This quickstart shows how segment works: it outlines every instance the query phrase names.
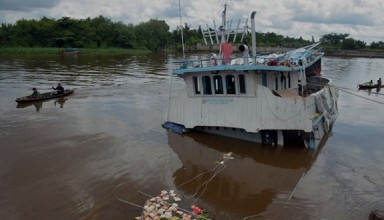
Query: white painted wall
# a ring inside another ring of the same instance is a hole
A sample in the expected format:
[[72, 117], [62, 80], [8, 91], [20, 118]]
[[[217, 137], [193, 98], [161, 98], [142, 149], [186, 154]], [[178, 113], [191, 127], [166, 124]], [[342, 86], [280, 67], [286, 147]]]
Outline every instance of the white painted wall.
[[[311, 116], [316, 110], [314, 97], [310, 96], [304, 99], [298, 98], [284, 98], [273, 95], [270, 89], [259, 85], [256, 89], [257, 96], [246, 96], [224, 95], [219, 97], [215, 96], [201, 96], [187, 97], [186, 91], [181, 92], [178, 96], [172, 97], [170, 101], [169, 112], [169, 117], [167, 120], [175, 123], [182, 124], [188, 128], [192, 128], [196, 126], [218, 126], [242, 128], [249, 132], [257, 132], [262, 129], [271, 129], [282, 130], [286, 129], [297, 130], [312, 131], [312, 121]], [[188, 80], [192, 79], [186, 78], [187, 85], [191, 85]], [[188, 92], [192, 92], [190, 88], [187, 88]]]

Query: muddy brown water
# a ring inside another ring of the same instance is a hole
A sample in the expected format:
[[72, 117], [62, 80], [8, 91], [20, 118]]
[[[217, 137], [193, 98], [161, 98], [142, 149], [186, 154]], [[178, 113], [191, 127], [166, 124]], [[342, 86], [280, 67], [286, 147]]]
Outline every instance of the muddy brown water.
[[[110, 56], [81, 55], [77, 56], [0, 56], [0, 219], [133, 219], [141, 214], [141, 209], [131, 204], [142, 206], [149, 195], [158, 195], [161, 190], [175, 190], [182, 199], [181, 206], [187, 209], [194, 203], [204, 208], [213, 219], [367, 219], [370, 211], [376, 209], [384, 209], [384, 148], [382, 139], [384, 132], [384, 97], [382, 91], [357, 91], [357, 84], [383, 76], [384, 59], [363, 59], [323, 58], [323, 74], [332, 79], [341, 90], [339, 100], [339, 116], [330, 135], [316, 153], [306, 150], [301, 145], [277, 148], [195, 132], [181, 136], [168, 132], [161, 127], [165, 114], [170, 91], [174, 94], [183, 87], [183, 80], [168, 77], [179, 57], [172, 55], [120, 55]], [[17, 104], [14, 98], [30, 94], [33, 86], [41, 92], [49, 91], [58, 81], [69, 89], [75, 89], [75, 94], [64, 98], [29, 104]], [[227, 162], [225, 168], [215, 173], [211, 172], [223, 153], [234, 152], [234, 159]], [[123, 203], [119, 198], [131, 203]]]

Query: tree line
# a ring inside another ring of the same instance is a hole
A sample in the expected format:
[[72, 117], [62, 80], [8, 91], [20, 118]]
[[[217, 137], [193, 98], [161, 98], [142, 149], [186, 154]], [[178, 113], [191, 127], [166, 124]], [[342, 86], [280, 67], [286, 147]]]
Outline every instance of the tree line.
[[127, 24], [120, 22], [113, 22], [109, 19], [102, 16], [95, 17], [97, 18], [76, 19], [65, 17], [56, 20], [51, 18], [44, 17], [39, 20], [29, 20], [23, 19], [19, 20], [14, 24], [6, 24], [2, 23], [0, 29], [0, 45], [3, 47], [57, 47], [62, 48], [66, 47], [85, 48], [117, 47], [122, 48], [155, 50], [165, 48], [169, 40], [169, 27], [164, 21], [160, 20], [152, 19], [146, 22], [140, 23], [139, 25]]
[[333, 33], [324, 35], [320, 38], [320, 42], [322, 42], [322, 45], [327, 48], [337, 50], [337, 49], [352, 50], [364, 50], [368, 49], [377, 50], [383, 50], [384, 48], [384, 43], [383, 41], [373, 42], [369, 45], [365, 42], [360, 40], [356, 40], [353, 38], [349, 37], [349, 34], [342, 34]]
[[[168, 49], [177, 50], [181, 50], [181, 32], [183, 32], [186, 46], [194, 46], [198, 43], [203, 43], [203, 39], [200, 27], [197, 29], [193, 29], [187, 24], [172, 31], [164, 20], [153, 19], [136, 25], [119, 22], [113, 22], [109, 19], [101, 15], [95, 18], [77, 19], [66, 17], [58, 19], [44, 17], [39, 20], [34, 19], [30, 20], [23, 19], [19, 20], [14, 24], [8, 24], [2, 23], [0, 27], [0, 47], [50, 47], [65, 48], [69, 47], [78, 48], [104, 48], [111, 47], [133, 49], [141, 49], [153, 51]], [[322, 36], [320, 40], [326, 47], [336, 49], [349, 49], [353, 50], [370, 48], [373, 49], [384, 49], [384, 42], [380, 41], [371, 43], [368, 47], [365, 42], [348, 37], [348, 34], [337, 34], [333, 33]], [[307, 45], [312, 42], [298, 37], [298, 39], [269, 32], [265, 33], [258, 32], [256, 35], [258, 45], [263, 46], [299, 47]], [[251, 39], [249, 32], [245, 37], [245, 43], [250, 45]]]

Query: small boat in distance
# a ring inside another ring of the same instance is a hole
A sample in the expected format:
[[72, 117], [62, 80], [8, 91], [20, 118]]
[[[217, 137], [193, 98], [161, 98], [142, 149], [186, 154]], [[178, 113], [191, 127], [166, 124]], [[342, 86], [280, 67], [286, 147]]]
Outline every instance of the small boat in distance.
[[66, 48], [62, 49], [60, 52], [59, 50], [59, 54], [78, 54], [82, 53], [82, 51], [76, 48]]
[[74, 91], [75, 90], [68, 89], [64, 90], [64, 93], [58, 94], [57, 94], [54, 92], [49, 92], [40, 94], [40, 96], [32, 97], [34, 96], [28, 96], [20, 97], [15, 100], [17, 103], [21, 103], [32, 102], [40, 101], [57, 98], [66, 96], [72, 94]]
[[179, 69], [173, 70], [173, 74], [185, 80], [185, 90], [176, 95], [170, 94], [166, 118], [163, 127], [179, 133], [195, 130], [266, 144], [283, 146], [285, 142], [303, 142], [307, 148], [315, 149], [330, 130], [338, 114], [338, 90], [332, 83], [330, 79], [321, 76], [321, 60], [324, 53], [317, 43], [280, 54], [274, 54], [259, 56], [256, 52], [255, 12], [251, 13], [252, 43], [251, 55], [247, 45], [239, 45], [240, 57], [236, 58], [232, 57], [233, 46], [228, 41], [228, 36], [232, 31], [226, 30], [225, 8], [223, 14], [223, 24], [220, 28], [221, 43], [219, 56], [213, 55], [205, 58], [192, 60], [181, 60]]
[[362, 84], [358, 84], [358, 89], [361, 90], [373, 89], [377, 89], [384, 88], [384, 85], [375, 84], [371, 84], [368, 82]]

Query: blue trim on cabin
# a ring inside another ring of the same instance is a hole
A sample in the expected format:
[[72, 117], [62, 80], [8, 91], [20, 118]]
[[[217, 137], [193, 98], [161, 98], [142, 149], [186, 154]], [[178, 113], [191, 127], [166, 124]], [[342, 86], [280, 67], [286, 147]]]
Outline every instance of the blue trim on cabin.
[[[194, 62], [192, 61], [187, 60], [189, 61], [181, 62], [180, 65], [180, 69], [175, 70], [171, 73], [174, 75], [182, 75], [192, 73], [204, 72], [221, 71], [226, 71], [230, 70], [235, 71], [258, 70], [279, 71], [298, 71], [303, 69], [303, 66], [298, 66], [290, 67], [281, 65], [279, 66], [257, 65], [218, 65], [214, 66], [198, 67], [187, 68], [187, 66]], [[323, 54], [322, 53], [304, 67], [307, 67], [312, 65], [317, 61], [322, 58]]]

